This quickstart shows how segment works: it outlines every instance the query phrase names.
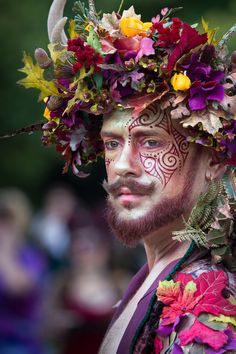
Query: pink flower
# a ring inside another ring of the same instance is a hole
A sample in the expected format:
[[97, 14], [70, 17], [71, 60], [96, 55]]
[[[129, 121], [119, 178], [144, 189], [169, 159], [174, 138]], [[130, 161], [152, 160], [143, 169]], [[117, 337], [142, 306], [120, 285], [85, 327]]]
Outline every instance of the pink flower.
[[141, 40], [140, 47], [140, 48], [135, 59], [136, 62], [145, 55], [147, 56], [156, 54], [155, 53], [155, 51], [153, 47], [154, 41], [152, 39], [148, 38], [144, 38]]

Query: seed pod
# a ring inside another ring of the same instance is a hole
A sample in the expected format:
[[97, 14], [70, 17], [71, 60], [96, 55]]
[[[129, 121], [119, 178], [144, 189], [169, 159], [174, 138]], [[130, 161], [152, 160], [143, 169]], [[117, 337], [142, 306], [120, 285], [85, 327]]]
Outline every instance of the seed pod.
[[231, 56], [231, 62], [235, 64], [236, 64], [236, 51], [234, 51]]
[[234, 51], [231, 56], [231, 66], [233, 71], [235, 71], [236, 67], [236, 51]]
[[48, 101], [47, 104], [48, 109], [51, 111], [57, 110], [58, 109], [62, 106], [63, 102], [63, 98], [55, 96], [51, 96]]
[[52, 62], [52, 61], [49, 57], [45, 50], [41, 48], [37, 48], [35, 51], [34, 56], [35, 54], [35, 58], [39, 66], [43, 69], [45, 69], [51, 66]]

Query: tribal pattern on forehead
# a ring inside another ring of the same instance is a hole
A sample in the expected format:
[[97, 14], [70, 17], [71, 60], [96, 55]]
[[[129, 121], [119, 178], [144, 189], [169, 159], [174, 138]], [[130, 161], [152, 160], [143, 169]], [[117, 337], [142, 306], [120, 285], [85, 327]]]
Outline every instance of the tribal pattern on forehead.
[[144, 114], [137, 118], [129, 122], [129, 128], [130, 140], [131, 138], [131, 131], [137, 127], [144, 126], [151, 128], [158, 127], [166, 131], [171, 138], [167, 145], [158, 151], [159, 152], [144, 154], [140, 153], [139, 156], [146, 173], [159, 179], [164, 188], [168, 183], [176, 170], [181, 173], [189, 151], [189, 144], [184, 136], [174, 128], [169, 113], [160, 109], [159, 105], [153, 104], [147, 108]]

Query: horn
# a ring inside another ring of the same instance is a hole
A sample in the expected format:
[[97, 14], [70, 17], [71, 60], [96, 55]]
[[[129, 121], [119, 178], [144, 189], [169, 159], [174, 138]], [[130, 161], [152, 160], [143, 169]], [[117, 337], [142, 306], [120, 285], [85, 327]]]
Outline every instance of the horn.
[[51, 36], [51, 43], [59, 44], [58, 45], [60, 48], [57, 49], [61, 49], [66, 46], [67, 42], [67, 38], [64, 32], [64, 27], [67, 21], [67, 17], [63, 17], [57, 22], [52, 31]]
[[67, 41], [67, 37], [64, 30], [64, 26], [66, 22], [66, 18], [64, 17], [63, 19], [63, 14], [65, 5], [67, 0], [54, 0], [51, 6], [49, 11], [47, 24], [48, 30], [49, 41], [53, 43], [58, 43], [64, 45], [66, 45]]

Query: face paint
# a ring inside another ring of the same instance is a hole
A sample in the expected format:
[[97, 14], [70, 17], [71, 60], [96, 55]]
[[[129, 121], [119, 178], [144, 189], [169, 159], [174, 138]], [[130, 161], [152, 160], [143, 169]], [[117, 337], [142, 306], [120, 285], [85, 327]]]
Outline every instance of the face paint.
[[[192, 187], [195, 182], [196, 169], [196, 156], [194, 147], [187, 142], [177, 123], [172, 124], [169, 114], [159, 109], [157, 103], [147, 108], [138, 118], [133, 119], [131, 110], [115, 111], [104, 119], [101, 135], [104, 142], [108, 180], [106, 184], [108, 195], [108, 216], [110, 224], [120, 237], [126, 244], [132, 244], [144, 237], [149, 233], [161, 227], [166, 223], [177, 219], [186, 212], [192, 200]], [[152, 186], [152, 190], [144, 190], [142, 186], [148, 187]], [[110, 189], [116, 188], [114, 192]]]
[[113, 160], [108, 158], [105, 158], [105, 165], [107, 169], [110, 165], [112, 161], [113, 163]]
[[170, 115], [164, 111], [161, 111], [157, 105], [151, 105], [141, 116], [134, 120], [128, 121], [129, 136], [130, 144], [133, 130], [138, 127], [148, 127], [152, 129], [156, 127], [163, 129], [168, 135], [170, 138], [168, 144], [154, 153], [139, 153], [140, 160], [144, 168], [146, 173], [159, 179], [163, 187], [164, 188], [170, 180], [176, 170], [178, 170], [180, 174], [183, 167], [189, 151], [189, 144], [186, 140], [186, 138], [175, 129], [171, 121]]

